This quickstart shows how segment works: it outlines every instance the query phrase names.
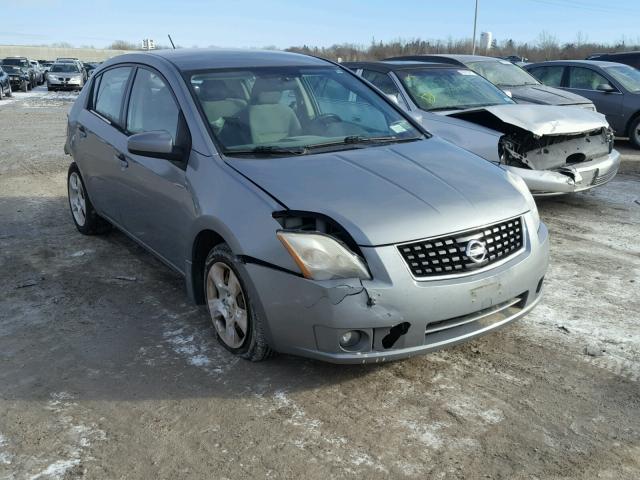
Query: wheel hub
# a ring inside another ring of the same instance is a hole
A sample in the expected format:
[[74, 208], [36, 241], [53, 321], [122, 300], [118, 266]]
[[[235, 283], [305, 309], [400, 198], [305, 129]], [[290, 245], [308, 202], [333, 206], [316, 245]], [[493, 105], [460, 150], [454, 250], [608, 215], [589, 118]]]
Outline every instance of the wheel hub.
[[230, 348], [238, 348], [242, 346], [246, 339], [248, 327], [246, 303], [244, 293], [238, 278], [231, 268], [223, 262], [216, 262], [211, 267], [207, 275], [206, 289], [207, 303], [210, 315], [215, 328], [222, 341]]

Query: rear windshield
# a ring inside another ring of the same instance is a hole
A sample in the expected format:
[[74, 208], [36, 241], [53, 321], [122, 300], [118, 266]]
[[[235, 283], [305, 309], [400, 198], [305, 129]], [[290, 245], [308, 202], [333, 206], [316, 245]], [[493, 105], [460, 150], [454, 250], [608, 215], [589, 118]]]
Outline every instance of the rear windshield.
[[627, 90], [633, 92], [640, 92], [640, 71], [632, 67], [624, 65], [619, 65], [617, 66], [606, 67], [607, 72]]
[[470, 70], [453, 68], [430, 68], [418, 69], [403, 69], [395, 72], [414, 101], [422, 110], [432, 111], [443, 110], [457, 110], [501, 104], [509, 104], [514, 103], [505, 93], [486, 80]]
[[497, 61], [486, 61], [470, 62], [466, 64], [470, 69], [483, 76], [495, 85], [503, 87], [512, 87], [526, 85], [538, 85], [539, 83], [535, 78], [521, 68], [506, 60], [499, 60]]
[[51, 67], [50, 72], [69, 73], [78, 73], [79, 71], [78, 67], [74, 64], [70, 63], [67, 63], [63, 64], [56, 64]]
[[357, 77], [339, 67], [250, 67], [240, 70], [215, 70], [186, 74], [214, 137], [227, 155], [303, 155], [328, 151], [361, 148], [377, 145], [416, 140], [425, 137], [407, 119], [382, 96]]

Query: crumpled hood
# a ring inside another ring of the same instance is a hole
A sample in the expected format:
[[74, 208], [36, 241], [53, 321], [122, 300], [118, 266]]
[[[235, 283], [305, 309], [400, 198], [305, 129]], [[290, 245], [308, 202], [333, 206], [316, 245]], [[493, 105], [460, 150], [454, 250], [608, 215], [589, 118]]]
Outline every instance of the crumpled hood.
[[483, 108], [450, 113], [451, 116], [473, 122], [479, 111], [487, 111], [502, 122], [515, 126], [532, 133], [537, 137], [548, 135], [568, 135], [586, 132], [609, 127], [604, 115], [590, 110], [579, 108], [569, 108], [560, 106], [517, 104], [507, 104], [503, 105], [488, 106]]
[[325, 214], [343, 226], [359, 245], [372, 246], [396, 243], [445, 234], [495, 222], [524, 213], [528, 210], [526, 200], [509, 182], [504, 171], [492, 164], [443, 140], [435, 137], [422, 141], [304, 156], [266, 159], [227, 159], [229, 164], [291, 209]]
[[537, 104], [558, 105], [586, 104], [593, 103], [589, 99], [573, 93], [544, 85], [524, 85], [512, 87], [504, 87], [505, 90], [511, 91], [514, 100]]

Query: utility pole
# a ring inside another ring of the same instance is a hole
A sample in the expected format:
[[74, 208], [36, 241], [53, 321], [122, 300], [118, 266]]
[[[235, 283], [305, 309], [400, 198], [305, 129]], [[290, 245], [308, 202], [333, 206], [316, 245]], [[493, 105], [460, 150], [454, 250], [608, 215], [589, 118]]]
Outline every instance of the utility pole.
[[478, 4], [479, 0], [475, 0], [475, 5], [474, 26], [473, 31], [472, 50], [472, 54], [475, 55], [476, 45], [476, 34], [477, 22], [478, 8]]

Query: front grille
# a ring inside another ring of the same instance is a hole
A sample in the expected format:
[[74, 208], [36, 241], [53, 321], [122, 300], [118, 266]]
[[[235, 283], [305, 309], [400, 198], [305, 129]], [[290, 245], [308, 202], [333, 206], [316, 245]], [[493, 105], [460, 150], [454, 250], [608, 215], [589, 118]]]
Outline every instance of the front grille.
[[[449, 235], [399, 245], [398, 249], [414, 277], [421, 278], [464, 274], [496, 263], [520, 252], [524, 248], [523, 217], [518, 217], [491, 225]], [[481, 261], [475, 262], [467, 256], [467, 246], [472, 240], [476, 240], [485, 246], [486, 252], [485, 257]]]
[[601, 185], [607, 182], [613, 178], [616, 175], [617, 171], [616, 169], [612, 169], [612, 170], [604, 174], [600, 175], [597, 176], [593, 182], [593, 186]]

